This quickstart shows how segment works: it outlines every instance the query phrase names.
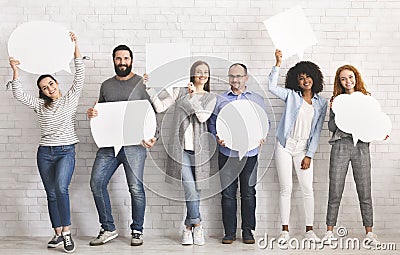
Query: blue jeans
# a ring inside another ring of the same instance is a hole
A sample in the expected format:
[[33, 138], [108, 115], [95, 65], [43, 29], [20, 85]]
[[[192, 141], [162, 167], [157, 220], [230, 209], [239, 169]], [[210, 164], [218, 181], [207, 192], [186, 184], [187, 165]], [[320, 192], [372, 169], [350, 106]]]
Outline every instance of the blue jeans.
[[107, 189], [108, 183], [120, 164], [123, 164], [131, 198], [132, 216], [132, 223], [130, 226], [131, 229], [141, 231], [143, 230], [144, 217], [146, 202], [145, 194], [142, 181], [146, 156], [146, 149], [139, 145], [135, 145], [131, 146], [124, 146], [115, 158], [113, 147], [101, 148], [98, 150], [91, 174], [90, 185], [94, 198], [99, 217], [99, 220], [103, 229], [107, 231], [114, 231], [116, 228], [113, 220], [109, 194]]
[[70, 204], [68, 188], [75, 168], [75, 145], [51, 146], [39, 146], [37, 152], [37, 164], [42, 181], [47, 195], [48, 205], [48, 209], [53, 229], [54, 228], [71, 225], [70, 216]]
[[196, 186], [194, 160], [194, 151], [184, 150], [182, 157], [183, 157], [182, 164], [182, 181], [184, 189], [187, 211], [187, 215], [184, 224], [189, 227], [195, 224], [199, 224], [201, 220], [199, 207], [200, 201], [200, 192]]
[[242, 230], [255, 230], [256, 221], [255, 217], [256, 201], [256, 192], [255, 187], [257, 180], [257, 175], [258, 155], [251, 157], [243, 157], [241, 161], [236, 157], [229, 157], [219, 152], [218, 161], [222, 192], [222, 211], [223, 223], [225, 231], [225, 235], [234, 236], [236, 235], [237, 223], [237, 202], [236, 195], [238, 187], [238, 179], [240, 180], [241, 210], [242, 222], [241, 226]]

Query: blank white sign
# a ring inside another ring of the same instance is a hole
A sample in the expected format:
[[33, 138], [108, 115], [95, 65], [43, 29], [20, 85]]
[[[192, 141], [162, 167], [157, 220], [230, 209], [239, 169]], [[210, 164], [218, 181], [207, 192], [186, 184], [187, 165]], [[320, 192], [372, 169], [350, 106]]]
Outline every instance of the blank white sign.
[[303, 59], [304, 51], [308, 48], [317, 43], [316, 37], [309, 23], [308, 22], [303, 10], [298, 6], [278, 14], [264, 21], [267, 30], [276, 49], [280, 49], [282, 52], [282, 58], [286, 59], [296, 54], [298, 55], [299, 59]]
[[157, 125], [155, 113], [151, 105], [148, 100], [136, 100], [132, 101], [110, 102], [96, 104], [94, 108], [98, 110], [98, 116], [90, 120], [91, 131], [95, 142], [98, 147], [113, 147], [116, 156], [122, 147], [122, 146], [139, 145], [143, 139], [146, 141], [154, 137]]

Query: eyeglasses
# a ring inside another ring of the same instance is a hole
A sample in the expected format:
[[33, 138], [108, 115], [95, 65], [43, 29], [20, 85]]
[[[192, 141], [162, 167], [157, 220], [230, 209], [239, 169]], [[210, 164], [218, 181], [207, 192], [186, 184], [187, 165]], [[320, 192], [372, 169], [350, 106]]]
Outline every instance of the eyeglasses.
[[247, 75], [228, 75], [228, 78], [231, 79], [235, 79], [235, 78], [239, 79], [244, 77]]

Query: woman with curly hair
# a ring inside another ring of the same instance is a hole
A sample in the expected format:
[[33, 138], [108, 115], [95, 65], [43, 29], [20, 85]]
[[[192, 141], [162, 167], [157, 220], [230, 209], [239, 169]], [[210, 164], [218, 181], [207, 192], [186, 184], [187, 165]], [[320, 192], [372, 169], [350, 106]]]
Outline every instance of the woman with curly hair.
[[[369, 144], [358, 140], [356, 146], [354, 146], [352, 135], [344, 132], [337, 127], [335, 121], [335, 115], [330, 108], [328, 128], [333, 134], [329, 142], [332, 146], [330, 156], [329, 179], [329, 195], [326, 222], [327, 226], [327, 231], [323, 238], [329, 242], [334, 238], [333, 229], [337, 222], [338, 212], [344, 188], [349, 163], [351, 162], [355, 182], [364, 226], [366, 231], [366, 237], [365, 244], [374, 245], [380, 244], [377, 235], [372, 232], [373, 220], [373, 213], [371, 193], [371, 162], [370, 157]], [[349, 94], [358, 91], [366, 95], [371, 95], [366, 89], [365, 85], [358, 70], [353, 66], [349, 65], [345, 65], [338, 68], [335, 75], [333, 95], [331, 99], [330, 107], [332, 107], [332, 103], [335, 97], [344, 93]]]
[[287, 245], [290, 238], [289, 233], [289, 223], [291, 202], [292, 182], [292, 166], [295, 170], [302, 190], [304, 204], [306, 229], [305, 238], [313, 242], [320, 242], [320, 240], [313, 231], [314, 211], [313, 178], [313, 158], [319, 143], [319, 139], [327, 108], [327, 101], [317, 94], [323, 90], [323, 76], [318, 66], [312, 62], [306, 61], [302, 61], [290, 68], [286, 76], [285, 85], [285, 89], [277, 85], [279, 74], [279, 69], [282, 62], [282, 52], [276, 49], [275, 53], [276, 63], [269, 76], [269, 91], [286, 103], [285, 109], [283, 113], [277, 129], [276, 136], [278, 141], [275, 150], [275, 159], [280, 187], [280, 195], [279, 204], [282, 226], [282, 230], [278, 240], [279, 245]]

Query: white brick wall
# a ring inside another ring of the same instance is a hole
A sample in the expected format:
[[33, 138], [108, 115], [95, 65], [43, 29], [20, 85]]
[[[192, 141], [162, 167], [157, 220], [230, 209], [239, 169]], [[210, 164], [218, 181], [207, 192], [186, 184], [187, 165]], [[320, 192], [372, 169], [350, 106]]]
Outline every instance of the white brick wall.
[[[142, 75], [145, 69], [145, 43], [188, 41], [192, 46], [193, 54], [216, 56], [233, 61], [243, 61], [265, 90], [267, 74], [274, 63], [274, 48], [262, 21], [300, 2], [292, 0], [273, 1], [269, 0], [192, 0], [156, 1], [138, 0], [134, 1], [118, 0], [87, 1], [67, 0], [62, 3], [49, 0], [27, 1], [1, 1], [0, 29], [0, 84], [4, 84], [12, 77], [8, 64], [7, 41], [12, 31], [23, 22], [37, 20], [48, 20], [64, 23], [78, 34], [82, 53], [91, 57], [91, 61], [86, 61], [86, 82], [78, 111], [78, 134], [81, 142], [78, 146], [76, 170], [70, 187], [72, 218], [74, 234], [95, 236], [99, 227], [97, 216], [89, 186], [90, 173], [97, 148], [93, 141], [85, 114], [86, 110], [96, 100], [101, 82], [113, 74], [111, 51], [116, 44], [124, 43], [133, 47], [136, 52], [134, 70]], [[301, 4], [318, 38], [319, 44], [306, 50], [305, 57], [319, 64], [325, 76], [326, 87], [322, 95], [327, 98], [331, 97], [333, 77], [337, 67], [348, 62], [359, 68], [371, 92], [380, 102], [384, 111], [388, 113], [393, 123], [393, 131], [389, 141], [371, 143], [375, 224], [376, 232], [399, 233], [400, 207], [400, 111], [399, 107], [400, 93], [400, 1], [392, 0], [338, 0], [334, 1], [304, 0]], [[0, 92], [0, 236], [36, 235], [51, 235], [45, 192], [37, 171], [35, 157], [39, 133], [34, 113], [13, 99], [11, 93], [3, 88]], [[156, 164], [163, 165], [166, 156], [162, 146], [159, 142], [151, 153], [156, 165], [149, 158], [146, 164], [145, 180], [148, 184], [145, 224], [146, 235], [177, 235], [181, 227], [185, 209], [184, 203], [170, 200], [153, 192], [153, 186], [162, 191], [182, 195], [157, 175]], [[274, 140], [273, 135], [275, 130], [271, 130], [267, 145], [263, 149], [260, 161], [260, 176], [268, 169], [258, 183], [257, 234], [262, 235], [266, 232], [277, 234], [280, 228], [278, 205], [278, 184], [274, 160], [270, 161]], [[328, 170], [330, 146], [327, 142], [330, 136], [325, 122], [318, 153], [315, 158], [315, 227], [318, 233], [324, 232], [328, 187]], [[122, 235], [127, 235], [130, 221], [130, 199], [123, 170], [119, 169], [113, 178], [109, 187], [116, 224]], [[339, 225], [347, 226], [350, 232], [362, 233], [362, 224], [352, 174], [349, 174], [340, 212]], [[216, 195], [201, 202], [202, 218], [208, 235], [222, 236], [220, 196]], [[304, 217], [299, 185], [295, 177], [291, 223], [292, 231], [303, 232]], [[30, 93], [37, 95], [36, 76], [22, 72], [23, 87]], [[276, 120], [280, 119], [283, 104], [267, 92]], [[65, 90], [73, 79], [65, 73], [58, 73], [57, 77]], [[298, 61], [294, 56], [283, 64], [281, 82], [286, 71]], [[220, 92], [225, 86], [218, 84], [216, 92]]]

